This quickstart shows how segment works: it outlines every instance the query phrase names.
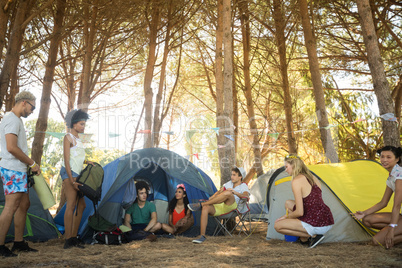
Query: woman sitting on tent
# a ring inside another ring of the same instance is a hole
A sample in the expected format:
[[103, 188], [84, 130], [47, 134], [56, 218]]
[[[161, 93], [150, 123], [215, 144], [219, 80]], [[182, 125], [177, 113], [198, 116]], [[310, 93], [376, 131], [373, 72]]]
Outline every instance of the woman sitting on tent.
[[194, 223], [194, 219], [192, 213], [187, 206], [189, 202], [184, 184], [179, 184], [176, 188], [175, 196], [169, 203], [168, 209], [169, 213], [169, 224], [162, 223], [162, 228], [165, 232], [177, 235], [182, 233], [189, 229]]
[[304, 162], [297, 155], [290, 155], [285, 158], [285, 164], [286, 172], [292, 176], [292, 191], [296, 200], [287, 200], [285, 206], [287, 214], [276, 220], [274, 227], [276, 231], [282, 234], [294, 236], [299, 236], [301, 244], [309, 244], [309, 248], [313, 248], [324, 239], [324, 234], [332, 228], [334, 221], [330, 208], [323, 201], [322, 196], [321, 185], [319, 181], [308, 169]]
[[[373, 243], [383, 245], [384, 243], [387, 249], [394, 245], [402, 242], [402, 217], [401, 213], [402, 193], [402, 167], [400, 166], [402, 162], [401, 156], [402, 156], [402, 147], [386, 146], [377, 151], [380, 155], [380, 159], [382, 166], [390, 172], [386, 184], [386, 189], [381, 201], [365, 211], [357, 211], [354, 215], [355, 218], [362, 221], [364, 225], [370, 228], [381, 229], [373, 238]], [[387, 206], [394, 191], [395, 194], [393, 207], [391, 213], [389, 212], [375, 213]]]
[[60, 171], [60, 175], [63, 181], [63, 186], [67, 202], [64, 218], [65, 234], [65, 240], [64, 249], [75, 247], [84, 248], [84, 247], [77, 238], [78, 229], [85, 206], [84, 198], [79, 198], [77, 202], [78, 186], [76, 179], [83, 168], [83, 164], [92, 164], [92, 162], [85, 160], [85, 149], [83, 144], [79, 137], [79, 133], [84, 133], [86, 121], [89, 117], [87, 113], [81, 110], [72, 110], [66, 114], [65, 121], [69, 131], [65, 136], [63, 142], [63, 150], [64, 160]]

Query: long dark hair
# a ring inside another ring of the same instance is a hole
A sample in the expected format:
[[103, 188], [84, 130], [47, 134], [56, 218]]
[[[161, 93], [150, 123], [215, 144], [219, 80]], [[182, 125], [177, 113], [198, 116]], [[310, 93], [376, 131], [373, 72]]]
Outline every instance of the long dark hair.
[[377, 151], [378, 154], [381, 155], [381, 152], [386, 151], [390, 151], [394, 154], [395, 158], [399, 158], [399, 162], [398, 160], [397, 164], [401, 165], [402, 161], [402, 149], [401, 147], [389, 146], [384, 146], [384, 147], [378, 150]]
[[[186, 192], [184, 188], [180, 186], [176, 189], [177, 192], [177, 189], [181, 189], [183, 190], [183, 194], [185, 194], [184, 198], [183, 196], [183, 201], [185, 210], [185, 214], [187, 214], [188, 207], [187, 206], [189, 203], [188, 197]], [[169, 203], [168, 208], [169, 213], [173, 213], [174, 210], [176, 206], [177, 202], [177, 200], [175, 196]]]

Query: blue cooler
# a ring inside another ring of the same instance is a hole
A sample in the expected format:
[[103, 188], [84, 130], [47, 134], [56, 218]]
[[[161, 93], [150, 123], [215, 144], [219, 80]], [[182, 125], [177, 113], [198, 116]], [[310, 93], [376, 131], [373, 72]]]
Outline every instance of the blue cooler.
[[296, 242], [297, 241], [299, 237], [295, 236], [285, 235], [285, 241], [290, 242]]

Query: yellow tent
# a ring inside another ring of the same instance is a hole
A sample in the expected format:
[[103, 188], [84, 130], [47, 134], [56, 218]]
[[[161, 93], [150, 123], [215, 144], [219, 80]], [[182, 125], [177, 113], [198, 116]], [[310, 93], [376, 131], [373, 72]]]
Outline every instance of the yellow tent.
[[[358, 160], [353, 162], [343, 163], [312, 165], [308, 167], [323, 183], [322, 189], [324, 202], [329, 206], [333, 214], [335, 222], [334, 226], [326, 235], [324, 242], [332, 242], [341, 241], [345, 242], [360, 241], [364, 241], [370, 239], [369, 230], [363, 227], [360, 223], [353, 219], [350, 213], [359, 210], [365, 210], [380, 201], [385, 191], [388, 173], [378, 162], [367, 160]], [[290, 181], [291, 179], [282, 167], [276, 171], [269, 181], [267, 194], [268, 214], [268, 224], [267, 239], [283, 239], [283, 235], [278, 234], [273, 228], [273, 224], [277, 218], [285, 214], [284, 203], [287, 199], [294, 199], [291, 188]], [[386, 208], [381, 211], [391, 212], [392, 207], [392, 199]]]

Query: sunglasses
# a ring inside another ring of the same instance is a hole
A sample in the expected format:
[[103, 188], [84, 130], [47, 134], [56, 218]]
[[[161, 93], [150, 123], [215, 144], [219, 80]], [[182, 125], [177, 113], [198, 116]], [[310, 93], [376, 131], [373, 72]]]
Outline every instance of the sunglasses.
[[288, 155], [284, 158], [287, 159], [300, 159], [300, 157], [295, 155]]
[[26, 103], [27, 103], [31, 106], [32, 110], [33, 111], [34, 111], [36, 107], [29, 102], [27, 100]]

